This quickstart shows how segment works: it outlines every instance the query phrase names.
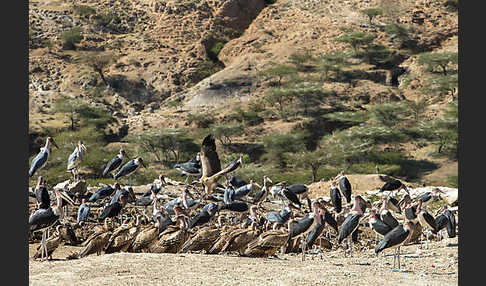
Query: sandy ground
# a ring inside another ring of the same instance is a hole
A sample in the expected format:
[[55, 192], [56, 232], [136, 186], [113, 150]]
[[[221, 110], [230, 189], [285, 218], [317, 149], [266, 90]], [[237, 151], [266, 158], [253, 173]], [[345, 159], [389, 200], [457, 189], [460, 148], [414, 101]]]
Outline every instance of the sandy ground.
[[[393, 250], [386, 250], [377, 258], [372, 249], [359, 253], [355, 252], [353, 257], [344, 258], [342, 250], [324, 251], [321, 259], [321, 254], [308, 254], [305, 261], [301, 261], [301, 255], [285, 255], [278, 258], [251, 258], [228, 255], [126, 253], [91, 255], [81, 259], [66, 260], [66, 255], [81, 248], [62, 245], [53, 253], [53, 260], [42, 262], [29, 259], [29, 285], [146, 285], [150, 284], [187, 285], [392, 285], [458, 285], [458, 237], [428, 244], [430, 249], [423, 249], [421, 257], [416, 255], [419, 244], [402, 247], [402, 272], [392, 272]], [[38, 244], [29, 244], [30, 256], [32, 256]]]

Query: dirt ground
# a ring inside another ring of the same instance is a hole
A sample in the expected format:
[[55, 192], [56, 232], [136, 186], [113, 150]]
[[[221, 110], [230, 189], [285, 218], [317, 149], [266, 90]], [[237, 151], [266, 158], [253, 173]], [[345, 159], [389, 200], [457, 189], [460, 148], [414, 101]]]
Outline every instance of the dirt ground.
[[[64, 259], [73, 251], [78, 251], [80, 247], [61, 245], [53, 254], [53, 260], [44, 262], [29, 260], [29, 285], [155, 285], [159, 284], [176, 285], [382, 285], [458, 285], [458, 247], [456, 238], [429, 243], [429, 249], [422, 249], [422, 256], [417, 254], [418, 244], [401, 247], [402, 272], [392, 272], [393, 250], [386, 250], [377, 258], [372, 249], [354, 253], [354, 256], [345, 258], [342, 250], [324, 251], [321, 258], [321, 254], [308, 254], [303, 262], [301, 255], [289, 254], [273, 258], [251, 258], [228, 255], [125, 253], [91, 255], [81, 259], [69, 260]], [[38, 244], [29, 244], [30, 257]]]

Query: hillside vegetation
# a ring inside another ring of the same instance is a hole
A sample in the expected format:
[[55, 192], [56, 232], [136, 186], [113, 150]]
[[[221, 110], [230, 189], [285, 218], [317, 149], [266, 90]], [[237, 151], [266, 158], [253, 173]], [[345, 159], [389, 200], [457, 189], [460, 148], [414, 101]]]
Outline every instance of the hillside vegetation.
[[124, 146], [132, 158], [139, 153], [149, 165], [132, 177], [134, 184], [148, 184], [160, 173], [173, 177], [180, 176], [172, 165], [193, 158], [206, 134], [214, 134], [223, 164], [243, 153], [244, 167], [235, 174], [245, 179], [253, 178], [260, 181], [264, 174], [277, 181], [285, 180], [291, 183], [307, 183], [333, 177], [341, 170], [358, 174], [380, 173], [399, 177], [411, 182], [457, 187], [458, 99], [458, 28], [457, 1], [443, 0], [406, 1], [390, 0], [361, 1], [265, 0], [184, 0], [102, 0], [63, 1], [31, 0], [29, 4], [29, 153], [31, 161], [50, 134], [61, 148], [54, 149], [46, 170], [48, 183], [54, 184], [71, 176], [66, 170], [66, 161], [79, 139], [88, 147], [86, 159], [82, 164], [81, 175], [91, 183], [112, 183], [112, 178], [99, 178], [104, 166]]

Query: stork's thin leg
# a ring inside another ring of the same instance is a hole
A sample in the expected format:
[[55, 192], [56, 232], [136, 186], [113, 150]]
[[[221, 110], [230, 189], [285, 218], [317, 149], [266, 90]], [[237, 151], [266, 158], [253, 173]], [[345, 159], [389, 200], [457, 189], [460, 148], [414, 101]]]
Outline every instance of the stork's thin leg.
[[186, 180], [185, 178], [184, 184], [187, 184], [187, 181], [189, 177], [190, 176], [186, 175]]
[[305, 244], [306, 241], [305, 236], [302, 236], [301, 240], [302, 239], [301, 247], [302, 249], [302, 261], [306, 260], [305, 259], [305, 246], [306, 242]]
[[44, 252], [47, 257], [47, 252], [45, 248], [46, 242], [46, 238], [47, 230], [44, 230], [42, 237], [41, 244], [41, 261], [44, 260]]
[[131, 178], [131, 174], [129, 177], [129, 185], [132, 186]]
[[400, 247], [398, 247], [398, 269], [401, 269], [400, 258]]

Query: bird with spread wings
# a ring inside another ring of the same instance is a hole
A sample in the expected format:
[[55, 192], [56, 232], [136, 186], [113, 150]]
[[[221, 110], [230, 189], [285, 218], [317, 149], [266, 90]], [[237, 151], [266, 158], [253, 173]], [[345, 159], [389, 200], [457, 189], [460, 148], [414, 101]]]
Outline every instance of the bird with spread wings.
[[229, 173], [234, 171], [242, 166], [242, 155], [232, 161], [223, 169], [221, 169], [221, 163], [216, 149], [215, 138], [210, 134], [205, 137], [201, 145], [200, 157], [202, 168], [202, 175], [199, 181], [203, 184], [206, 196], [210, 195], [217, 186], [219, 179]]

